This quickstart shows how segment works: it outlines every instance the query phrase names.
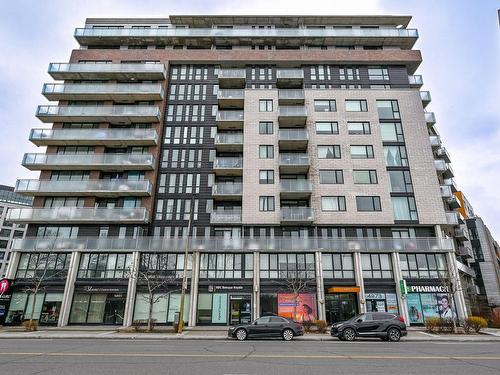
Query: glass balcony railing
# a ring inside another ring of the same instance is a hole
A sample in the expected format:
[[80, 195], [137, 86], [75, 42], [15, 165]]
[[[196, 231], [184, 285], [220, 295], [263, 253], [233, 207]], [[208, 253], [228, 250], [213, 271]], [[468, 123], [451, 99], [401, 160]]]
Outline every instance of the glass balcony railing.
[[217, 98], [220, 100], [243, 100], [245, 91], [242, 89], [220, 89], [217, 93]]
[[167, 74], [164, 64], [156, 63], [130, 63], [116, 64], [94, 63], [50, 63], [48, 73], [55, 79], [88, 79], [111, 78], [127, 78], [134, 77], [138, 79], [148, 79], [161, 80], [165, 79]]
[[450, 164], [445, 161], [440, 159], [441, 160], [434, 160], [436, 171], [443, 175], [444, 178], [450, 178], [454, 177], [453, 169], [452, 169]]
[[102, 194], [125, 195], [150, 195], [152, 190], [152, 184], [147, 180], [132, 180], [126, 179], [104, 180], [81, 180], [77, 181], [63, 180], [38, 180], [22, 179], [17, 181], [15, 191], [22, 194], [39, 195], [55, 195], [62, 194], [85, 195], [98, 195]]
[[143, 129], [139, 128], [135, 129], [117, 128], [93, 128], [89, 129], [32, 129], [30, 135], [30, 140], [36, 144], [44, 145], [55, 144], [62, 142], [66, 142], [70, 143], [76, 141], [88, 142], [93, 143], [93, 142], [105, 144], [106, 143], [114, 143], [118, 142], [122, 143], [139, 144], [150, 144], [152, 145], [157, 143], [158, 137], [156, 130], [151, 128]]
[[214, 169], [242, 169], [243, 167], [243, 158], [239, 157], [217, 157], [214, 162]]
[[242, 195], [243, 189], [243, 185], [240, 183], [217, 183], [213, 185], [212, 190], [212, 195]]
[[423, 79], [421, 75], [409, 75], [408, 78], [410, 86], [419, 87], [423, 85]]
[[[453, 238], [420, 237], [416, 238], [318, 238], [313, 237], [305, 238], [271, 238], [267, 237], [255, 238], [208, 238], [198, 237], [189, 239], [189, 251], [210, 252], [230, 251], [243, 252], [249, 252], [258, 251], [262, 252], [297, 251], [349, 252], [374, 253], [380, 252], [423, 253], [448, 252], [454, 250]], [[134, 251], [149, 252], [160, 251], [176, 253], [184, 252], [187, 246], [188, 238], [144, 237], [133, 238], [99, 237], [56, 238], [27, 237], [22, 239], [13, 239], [12, 249], [19, 250], [27, 250], [50, 251], [55, 250], [70, 251], [74, 250], [125, 251], [130, 252]]]
[[420, 91], [420, 96], [422, 101], [426, 103], [429, 103], [431, 100], [431, 96], [429, 91]]
[[220, 69], [218, 74], [218, 78], [221, 79], [241, 79], [245, 80], [246, 78], [246, 70], [244, 69]]
[[440, 147], [441, 145], [441, 141], [440, 136], [436, 135], [432, 135], [428, 137], [430, 138], [429, 139], [432, 147]]
[[304, 130], [296, 129], [280, 129], [279, 132], [279, 140], [282, 141], [307, 141], [308, 139], [308, 132]]
[[447, 163], [451, 163], [451, 158], [446, 148], [445, 147], [441, 147], [436, 150], [436, 155], [437, 157], [442, 159]]
[[215, 139], [215, 145], [236, 145], [243, 144], [243, 133], [217, 133]]
[[466, 224], [463, 224], [456, 228], [455, 229], [455, 237], [460, 240], [463, 241], [468, 240], [470, 239], [470, 235], [468, 230]]
[[62, 120], [73, 117], [76, 119], [83, 118], [95, 118], [96, 120], [115, 117], [124, 118], [122, 117], [142, 118], [146, 121], [159, 121], [160, 117], [160, 110], [158, 106], [138, 105], [118, 105], [112, 106], [108, 105], [98, 106], [52, 106], [42, 105], [37, 108], [36, 116], [43, 120], [43, 119], [47, 119], [55, 121], [59, 119]]
[[429, 125], [432, 125], [436, 123], [436, 121], [435, 116], [433, 112], [425, 112], [424, 114], [426, 123]]
[[446, 216], [447, 224], [450, 225], [458, 225], [460, 220], [459, 219], [459, 215], [458, 213], [454, 211], [449, 211], [451, 212], [446, 212]]
[[242, 213], [241, 210], [216, 210], [211, 212], [210, 217], [210, 222], [213, 223], [228, 224], [233, 223], [237, 223], [241, 222]]
[[314, 219], [313, 212], [312, 208], [306, 207], [281, 207], [281, 221], [296, 222], [312, 222]]
[[29, 153], [24, 155], [22, 165], [30, 169], [51, 169], [55, 168], [66, 169], [71, 169], [78, 167], [85, 170], [92, 169], [153, 169], [155, 164], [155, 160], [153, 156], [149, 154], [58, 154], [43, 154]]
[[281, 117], [307, 117], [307, 111], [305, 107], [303, 106], [281, 106], [279, 107], [278, 116]]
[[155, 100], [156, 99], [160, 100], [163, 96], [163, 88], [160, 84], [150, 83], [152, 84], [144, 83], [135, 84], [119, 83], [81, 83], [79, 84], [44, 84], [42, 92], [47, 98], [55, 100], [63, 100], [66, 98], [96, 98], [103, 97], [112, 99], [115, 97], [127, 97], [139, 99], [143, 98]]
[[142, 207], [136, 208], [92, 208], [70, 207], [58, 207], [54, 208], [24, 208], [10, 209], [8, 212], [8, 220], [15, 222], [37, 223], [56, 222], [69, 223], [90, 222], [94, 223], [99, 222], [122, 222], [147, 223], [148, 220], [146, 208]]
[[304, 78], [304, 73], [302, 69], [277, 69], [276, 73], [276, 77], [278, 80], [283, 79], [303, 80]]
[[228, 111], [219, 110], [217, 113], [216, 121], [219, 122], [243, 122], [244, 120], [244, 111], [232, 111], [228, 110]]
[[447, 178], [443, 180], [443, 182], [444, 184], [450, 186], [453, 192], [457, 192], [458, 190], [458, 188], [453, 178]]
[[287, 179], [283, 180], [284, 179], [280, 180], [280, 191], [283, 193], [311, 193], [312, 191], [312, 185], [310, 180], [297, 180]]
[[278, 96], [279, 102], [283, 104], [290, 103], [302, 103], [303, 105], [305, 98], [305, 94], [303, 89], [279, 89], [278, 92]]
[[454, 195], [453, 194], [451, 187], [448, 185], [440, 185], [440, 189], [441, 195], [443, 198], [450, 198]]
[[310, 163], [309, 158], [307, 154], [295, 153], [281, 153], [280, 156], [280, 160], [279, 158], [280, 165], [287, 166], [306, 166], [310, 165]]

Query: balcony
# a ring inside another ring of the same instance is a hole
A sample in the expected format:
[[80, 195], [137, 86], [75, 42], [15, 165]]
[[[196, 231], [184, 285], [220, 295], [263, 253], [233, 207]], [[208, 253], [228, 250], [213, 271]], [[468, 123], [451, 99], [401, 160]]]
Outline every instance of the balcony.
[[143, 29], [129, 28], [109, 29], [87, 28], [76, 28], [74, 35], [80, 45], [152, 45], [160, 43], [191, 45], [199, 45], [202, 40], [208, 45], [216, 45], [226, 43], [237, 45], [249, 45], [257, 41], [263, 45], [287, 45], [296, 46], [314, 44], [320, 41], [326, 45], [351, 45], [358, 44], [398, 46], [402, 49], [411, 49], [418, 38], [418, 33], [417, 29], [393, 28], [367, 29], [356, 28], [348, 29], [277, 28], [267, 29], [236, 28], [231, 29], [196, 27], [189, 28], [151, 28]]
[[122, 81], [155, 80], [165, 80], [167, 76], [165, 65], [158, 63], [129, 63], [117, 64], [95, 63], [50, 63], [48, 73], [56, 80], [115, 80]]
[[149, 154], [55, 154], [39, 154], [29, 153], [24, 155], [22, 165], [30, 170], [91, 170], [112, 171], [135, 170], [153, 170], [155, 167], [155, 160], [153, 156]]
[[244, 109], [244, 105], [245, 89], [220, 89], [217, 94], [218, 104], [219, 104], [219, 108], [224, 109]]
[[440, 185], [440, 187], [441, 197], [445, 199], [448, 198], [450, 198], [454, 196], [451, 188], [449, 185]]
[[310, 224], [314, 221], [314, 217], [312, 208], [306, 207], [282, 207], [280, 214], [280, 220], [282, 224]]
[[235, 175], [239, 176], [242, 175], [243, 169], [243, 157], [216, 157], [216, 158], [213, 164], [213, 168], [216, 175]]
[[62, 100], [104, 100], [120, 102], [127, 101], [139, 101], [162, 100], [164, 95], [163, 87], [159, 84], [135, 84], [121, 83], [117, 84], [113, 83], [83, 83], [79, 84], [44, 84], [42, 94], [49, 100], [57, 101]]
[[226, 129], [231, 130], [236, 129], [240, 130], [243, 129], [244, 121], [244, 111], [240, 110], [218, 110], [216, 118], [217, 127], [220, 129]]
[[246, 69], [220, 69], [218, 75], [219, 81], [219, 85], [221, 89], [244, 89], [246, 84]]
[[32, 196], [87, 196], [106, 197], [129, 196], [150, 196], [152, 191], [152, 184], [147, 180], [139, 180], [117, 179], [115, 180], [81, 180], [77, 181], [63, 180], [18, 180], [16, 184], [15, 191], [20, 194]]
[[451, 187], [453, 193], [457, 192], [458, 190], [458, 188], [455, 182], [452, 178], [448, 178], [443, 180], [443, 184], [446, 185], [450, 186], [450, 189]]
[[243, 133], [217, 133], [214, 142], [217, 150], [223, 152], [243, 152]]
[[280, 172], [287, 173], [295, 173], [299, 174], [308, 172], [310, 165], [310, 161], [307, 153], [280, 153], [279, 164]]
[[445, 147], [441, 147], [436, 150], [436, 156], [441, 159], [443, 159], [446, 163], [450, 163], [451, 161], [450, 155]]
[[128, 129], [122, 128], [93, 128], [89, 129], [32, 129], [29, 140], [38, 146], [95, 145], [120, 147], [133, 146], [150, 146], [157, 145], [158, 141], [158, 135], [155, 129], [149, 128], [145, 129], [135, 128]]
[[454, 226], [459, 225], [460, 221], [459, 215], [457, 212], [453, 211], [448, 211], [450, 212], [445, 212], [446, 216], [447, 225], [452, 225]]
[[281, 107], [281, 105], [305, 105], [305, 94], [303, 89], [279, 89], [278, 92], [278, 103]]
[[450, 164], [446, 163], [445, 160], [434, 160], [436, 171], [445, 179], [454, 177], [454, 174]]
[[277, 69], [276, 73], [277, 85], [278, 88], [301, 89], [303, 86], [304, 77], [304, 73], [302, 69]]
[[466, 258], [472, 259], [474, 258], [474, 254], [469, 242], [468, 241], [462, 245], [457, 247], [457, 253], [458, 255]]
[[433, 112], [425, 112], [424, 114], [425, 120], [427, 124], [428, 127], [433, 126], [436, 122], [435, 116]]
[[292, 150], [300, 150], [307, 151], [308, 141], [308, 133], [306, 130], [298, 129], [279, 129], [279, 145], [280, 151]]
[[430, 143], [432, 148], [434, 149], [440, 147], [441, 147], [442, 141], [441, 143], [441, 139], [439, 135], [432, 135], [430, 136], [429, 137]]
[[[461, 207], [461, 205], [458, 199], [455, 195], [452, 194], [452, 196], [445, 199], [446, 202], [450, 208], [451, 209], [457, 209]], [[451, 187], [450, 190], [451, 192]]]
[[158, 106], [138, 105], [133, 105], [129, 106], [123, 105], [109, 106], [111, 105], [101, 106], [47, 106], [43, 105], [38, 107], [36, 115], [41, 121], [46, 123], [63, 122], [106, 122], [116, 124], [145, 123], [152, 122], [159, 122], [161, 114]]
[[303, 127], [306, 125], [307, 115], [307, 109], [303, 106], [280, 106], [278, 109], [278, 117], [279, 125], [285, 127], [289, 127], [298, 126]]
[[298, 179], [297, 180], [289, 179], [280, 179], [280, 193], [281, 197], [287, 199], [287, 198], [294, 199], [301, 199], [310, 197], [312, 190], [312, 186], [311, 181], [306, 179], [302, 180]]
[[12, 209], [7, 212], [8, 220], [17, 223], [62, 223], [66, 224], [71, 223], [132, 223], [143, 224], [148, 222], [148, 213], [145, 207], [135, 208], [92, 208], [70, 207], [58, 207], [56, 208], [22, 208]]
[[470, 238], [469, 232], [466, 225], [467, 224], [463, 224], [456, 228], [455, 229], [455, 238], [460, 241], [468, 241]]
[[422, 103], [424, 108], [431, 102], [431, 96], [429, 91], [420, 91], [420, 95]]
[[210, 224], [236, 224], [241, 223], [242, 219], [242, 214], [241, 210], [216, 210], [211, 212], [210, 217]]
[[409, 75], [408, 78], [410, 87], [415, 88], [420, 88], [423, 84], [423, 79], [421, 75]]
[[212, 186], [212, 195], [214, 199], [227, 200], [242, 200], [243, 187], [242, 183], [225, 183], [217, 183]]

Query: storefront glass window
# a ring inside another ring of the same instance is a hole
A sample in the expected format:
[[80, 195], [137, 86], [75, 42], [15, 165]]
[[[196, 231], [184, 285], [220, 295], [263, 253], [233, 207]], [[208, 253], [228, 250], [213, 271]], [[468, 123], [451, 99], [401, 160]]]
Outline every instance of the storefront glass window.
[[206, 324], [211, 322], [212, 308], [212, 294], [206, 293], [200, 293], [198, 296], [198, 323], [202, 324]]
[[16, 278], [32, 278], [34, 277], [46, 279], [60, 278], [64, 278], [69, 267], [69, 263], [71, 255], [64, 253], [22, 253], [16, 274]]
[[383, 278], [386, 279], [393, 278], [392, 263], [391, 259], [390, 254], [361, 254], [361, 260], [363, 272], [363, 277], [368, 279], [372, 278], [377, 279]]
[[[180, 305], [181, 295], [177, 293], [170, 294], [169, 305], [167, 317], [167, 321], [170, 322], [174, 322], [175, 314], [175, 313], [180, 311]], [[185, 296], [184, 305], [184, 316], [183, 318], [185, 322], [188, 321], [189, 313], [190, 294], [186, 294]]]
[[289, 278], [315, 278], [315, 273], [314, 254], [297, 254], [293, 253], [291, 254], [260, 254], [260, 264], [261, 268], [260, 273], [260, 278], [280, 278], [284, 279]]
[[446, 262], [445, 258], [443, 254], [400, 254], [400, 264], [403, 277], [408, 278], [439, 278], [446, 277], [447, 273]]
[[13, 292], [12, 296], [7, 317], [6, 318], [6, 323], [17, 324], [21, 324], [24, 318], [24, 311], [26, 306], [27, 298], [27, 294], [23, 292]]
[[[43, 304], [44, 297], [45, 297], [44, 293], [37, 293], [36, 297], [35, 299], [34, 294], [29, 294], [27, 303], [24, 316], [24, 319], [32, 319], [30, 318], [37, 320], [40, 318], [41, 309]], [[33, 302], [35, 303], [34, 307], [33, 316], [32, 318], [31, 315], [33, 308]]]
[[381, 292], [379, 293], [366, 293], [365, 298], [367, 310], [369, 312], [387, 312], [397, 314], [399, 314], [398, 304], [397, 301], [397, 297], [395, 293], [389, 293]]
[[352, 254], [329, 254], [323, 253], [322, 257], [323, 277], [327, 279], [338, 278], [354, 279], [354, 271]]
[[90, 294], [78, 294], [78, 293], [74, 295], [70, 318], [69, 323], [85, 323], [86, 321], [88, 307], [90, 299]]
[[[169, 254], [144, 253], [141, 256], [140, 270], [157, 271], [159, 277], [179, 278], [177, 279], [183, 278], [184, 268], [184, 254], [167, 253]], [[187, 263], [187, 277], [191, 279], [192, 261], [192, 255], [189, 255]]]
[[91, 297], [89, 306], [88, 310], [87, 323], [102, 323], [103, 321], [105, 307], [106, 299], [106, 294], [92, 294]]
[[128, 273], [129, 273], [132, 259], [132, 254], [119, 254], [95, 253], [91, 254], [87, 253], [82, 255], [79, 268], [78, 275], [79, 279], [97, 278], [100, 279], [106, 278], [113, 279], [127, 277]]
[[452, 305], [450, 296], [446, 293], [410, 293], [407, 295], [406, 302], [408, 307], [410, 324], [423, 324], [427, 318], [436, 317], [449, 318], [456, 317], [456, 308]]
[[200, 263], [200, 279], [230, 279], [253, 278], [253, 254], [228, 254], [220, 253], [218, 254], [201, 254]]
[[[156, 323], [166, 323], [167, 315], [168, 295], [164, 294], [153, 294], [153, 301], [158, 301], [155, 303], [153, 303], [152, 315], [152, 319], [156, 320]], [[148, 293], [138, 293], [136, 297], [135, 305], [134, 310], [134, 321], [139, 320], [146, 320], [148, 319], [150, 300]]]

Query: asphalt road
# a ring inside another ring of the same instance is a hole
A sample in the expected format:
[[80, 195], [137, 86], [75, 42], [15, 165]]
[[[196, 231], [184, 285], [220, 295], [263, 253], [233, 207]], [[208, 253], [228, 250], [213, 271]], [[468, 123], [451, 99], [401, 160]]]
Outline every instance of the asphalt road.
[[221, 375], [281, 375], [364, 374], [448, 374], [459, 375], [500, 374], [500, 342], [455, 342], [451, 343], [437, 342], [413, 342], [387, 343], [377, 340], [371, 341], [341, 342], [333, 341], [323, 342], [301, 341], [285, 342], [278, 340], [252, 340], [244, 342], [229, 340], [127, 340], [19, 339], [0, 339], [0, 375], [41, 374], [87, 375], [114, 374], [126, 375], [153, 374], [171, 375], [186, 374]]

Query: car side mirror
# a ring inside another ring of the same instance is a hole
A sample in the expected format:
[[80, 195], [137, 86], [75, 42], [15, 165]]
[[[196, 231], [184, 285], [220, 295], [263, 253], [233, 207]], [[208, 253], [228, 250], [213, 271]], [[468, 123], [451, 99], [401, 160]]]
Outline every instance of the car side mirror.
[[259, 323], [256, 321], [252, 324], [257, 325]]
[[362, 319], [355, 320], [357, 321], [355, 322], [359, 323], [363, 321]]

